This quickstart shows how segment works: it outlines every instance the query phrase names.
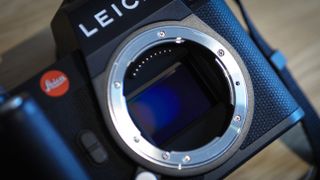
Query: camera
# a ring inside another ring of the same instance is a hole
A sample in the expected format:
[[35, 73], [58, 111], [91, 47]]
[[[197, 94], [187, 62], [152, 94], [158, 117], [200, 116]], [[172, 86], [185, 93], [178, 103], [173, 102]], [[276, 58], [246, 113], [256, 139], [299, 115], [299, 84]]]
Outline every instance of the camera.
[[223, 0], [201, 1], [164, 0], [160, 1], [140, 0], [103, 1], [99, 0], [75, 0], [63, 2], [52, 22], [52, 30], [56, 44], [58, 58], [57, 62], [11, 92], [13, 95], [27, 92], [38, 104], [89, 176], [95, 179], [109, 178], [126, 179], [142, 177], [146, 172], [157, 178], [182, 178], [203, 177], [209, 179], [217, 179], [225, 176], [298, 122], [305, 115], [273, 68], [253, 42]]

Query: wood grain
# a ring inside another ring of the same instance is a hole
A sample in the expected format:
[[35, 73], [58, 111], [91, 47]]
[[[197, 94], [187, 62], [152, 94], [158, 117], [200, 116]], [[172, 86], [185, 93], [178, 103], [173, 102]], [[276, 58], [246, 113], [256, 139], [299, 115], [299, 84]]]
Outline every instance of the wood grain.
[[[263, 0], [254, 0], [256, 1], [245, 0], [244, 2], [253, 20], [262, 34], [273, 46], [282, 50], [289, 60], [288, 66], [299, 83], [319, 113], [320, 111], [320, 30], [320, 0], [271, 0], [267, 1]], [[51, 18], [61, 2], [61, 0], [43, 0], [39, 1], [33, 0], [0, 0], [0, 54], [12, 48], [41, 30], [49, 26]], [[230, 175], [227, 179], [298, 179], [306, 172], [308, 165], [300, 159], [288, 149], [280, 141], [276, 141], [269, 146], [239, 169]], [[231, 0], [227, 1], [238, 16], [239, 12]]]
[[265, 180], [291, 180], [298, 179], [306, 173], [308, 169], [308, 165], [305, 163], [289, 150], [287, 148], [281, 141], [276, 141], [270, 145], [250, 160], [243, 165], [226, 178], [228, 180], [246, 180], [250, 179]]
[[39, 1], [35, 0], [0, 0], [0, 54], [12, 48], [23, 41], [29, 38], [33, 35], [46, 27], [48, 27], [53, 16], [55, 12], [58, 8], [62, 0], [43, 0]]

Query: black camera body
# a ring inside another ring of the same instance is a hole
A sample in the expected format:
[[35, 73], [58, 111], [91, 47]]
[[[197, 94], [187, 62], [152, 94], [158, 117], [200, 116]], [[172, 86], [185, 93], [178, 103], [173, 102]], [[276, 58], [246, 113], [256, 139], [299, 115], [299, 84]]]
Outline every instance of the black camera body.
[[199, 1], [164, 0], [160, 1], [125, 0], [119, 1], [77, 0], [63, 3], [52, 22], [52, 28], [56, 43], [59, 60], [54, 64], [11, 92], [15, 95], [25, 91], [32, 96], [44, 111], [50, 121], [74, 153], [79, 162], [93, 179], [111, 178], [120, 179], [130, 179], [148, 171], [166, 178], [203, 176], [208, 179], [217, 179], [225, 176], [302, 119], [304, 113], [283, 84], [271, 66], [246, 33], [223, 0]]

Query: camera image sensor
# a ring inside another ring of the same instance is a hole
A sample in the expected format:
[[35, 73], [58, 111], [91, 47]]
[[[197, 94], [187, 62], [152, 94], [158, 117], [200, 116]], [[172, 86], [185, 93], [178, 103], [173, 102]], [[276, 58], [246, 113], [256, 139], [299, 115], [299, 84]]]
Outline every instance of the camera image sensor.
[[208, 97], [194, 78], [185, 66], [180, 65], [174, 69], [167, 75], [147, 88], [139, 94], [128, 101], [128, 105], [131, 115], [136, 122], [137, 125], [147, 133], [155, 144], [160, 145], [162, 144], [189, 125], [210, 109], [214, 104]]
[[141, 132], [143, 137], [156, 146], [169, 151], [183, 151], [195, 149], [204, 145], [223, 134], [229, 125], [233, 112], [233, 108], [228, 81], [219, 63], [217, 58], [211, 51], [200, 45], [190, 41], [186, 41], [182, 43], [165, 43], [151, 48], [139, 56], [129, 67], [126, 73], [124, 94], [126, 98], [128, 111], [134, 123]]

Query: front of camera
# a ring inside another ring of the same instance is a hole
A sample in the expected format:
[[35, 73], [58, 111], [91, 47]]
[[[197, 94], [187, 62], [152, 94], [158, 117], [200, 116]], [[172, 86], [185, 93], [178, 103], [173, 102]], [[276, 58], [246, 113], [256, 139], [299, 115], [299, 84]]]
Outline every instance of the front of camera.
[[100, 81], [95, 81], [95, 86], [108, 85], [101, 88], [103, 92], [99, 92], [99, 87], [95, 87], [98, 94], [107, 94], [99, 100], [101, 105], [105, 105], [102, 109], [105, 114], [106, 123], [120, 146], [133, 158], [146, 167], [153, 166], [153, 170], [165, 174], [182, 176], [199, 174], [218, 166], [229, 158], [242, 144], [251, 124], [253, 108], [253, 93], [249, 75], [242, 61], [229, 44], [216, 33], [205, 25], [196, 16], [190, 16], [179, 22], [164, 22], [152, 24], [134, 32], [119, 48], [115, 53]]
[[[174, 0], [152, 1], [127, 0], [109, 2], [98, 0], [77, 0], [63, 3], [51, 24], [60, 60], [37, 75], [29, 81], [12, 91], [12, 94], [29, 93], [44, 111], [50, 121], [73, 152], [76, 158], [90, 176], [96, 179], [130, 179], [142, 171], [148, 171], [164, 178], [187, 178], [197, 176], [209, 179], [219, 179], [225, 176], [279, 136], [302, 118], [303, 112], [273, 69], [242, 27], [223, 0], [201, 1], [188, 1]], [[42, 80], [54, 83], [51, 90], [60, 96], [52, 96], [41, 89]]]

